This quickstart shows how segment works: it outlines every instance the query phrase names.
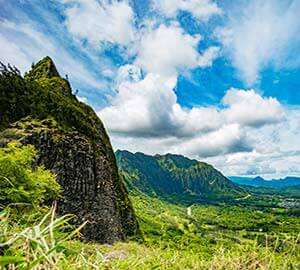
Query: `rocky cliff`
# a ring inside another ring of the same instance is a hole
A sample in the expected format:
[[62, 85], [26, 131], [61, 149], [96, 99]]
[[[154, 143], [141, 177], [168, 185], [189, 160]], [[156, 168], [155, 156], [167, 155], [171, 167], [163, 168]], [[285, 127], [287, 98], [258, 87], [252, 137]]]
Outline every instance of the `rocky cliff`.
[[57, 174], [57, 179], [63, 189], [62, 196], [58, 203], [58, 210], [60, 214], [71, 213], [76, 215], [75, 223], [80, 224], [87, 221], [87, 225], [83, 228], [83, 234], [86, 239], [106, 243], [111, 243], [139, 233], [139, 229], [132, 206], [123, 183], [119, 176], [114, 154], [107, 134], [100, 120], [89, 106], [77, 100], [73, 94], [69, 82], [65, 79], [61, 78], [52, 60], [48, 56], [35, 65], [29, 73], [23, 78], [16, 69], [2, 66], [0, 78], [0, 143], [4, 145], [11, 140], [18, 140], [26, 144], [33, 144], [38, 150], [37, 165], [43, 165]]

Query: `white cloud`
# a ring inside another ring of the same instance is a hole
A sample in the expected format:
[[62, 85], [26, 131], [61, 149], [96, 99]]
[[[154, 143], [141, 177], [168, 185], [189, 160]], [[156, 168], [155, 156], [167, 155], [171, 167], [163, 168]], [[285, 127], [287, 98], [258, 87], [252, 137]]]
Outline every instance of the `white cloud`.
[[225, 117], [228, 122], [233, 122], [239, 123], [244, 125], [257, 126], [264, 125], [267, 123], [273, 123], [281, 121], [285, 117], [284, 111], [281, 105], [277, 99], [271, 97], [267, 98], [264, 98], [256, 93], [254, 90], [245, 91], [231, 88], [226, 94], [223, 98], [223, 103], [230, 107], [224, 111]]
[[133, 11], [127, 1], [89, 0], [64, 0], [64, 4], [68, 4], [65, 11], [66, 17], [66, 24], [69, 32], [77, 38], [86, 40], [98, 47], [101, 43], [106, 42], [115, 43], [126, 46], [134, 39], [134, 26], [133, 28], [134, 15]]
[[198, 57], [198, 61], [197, 62], [199, 67], [208, 67], [212, 66], [214, 60], [218, 57], [220, 49], [220, 48], [215, 46], [211, 46], [205, 51], [204, 52], [201, 56]]
[[24, 70], [22, 71], [27, 70], [30, 66], [30, 61], [27, 56], [17, 45], [10, 42], [10, 41], [0, 34], [1, 53], [0, 57], [0, 61], [5, 64], [9, 63], [12, 65], [16, 65], [19, 69]]
[[[48, 55], [52, 57], [58, 68], [62, 76], [67, 73], [73, 82], [83, 83], [86, 85], [100, 89], [104, 87], [104, 83], [91, 75], [84, 65], [77, 61], [61, 46], [57, 45], [55, 41], [40, 31], [36, 30], [34, 26], [26, 23], [19, 23], [19, 24], [6, 20], [0, 21], [0, 36], [2, 48], [0, 52], [0, 60], [5, 63], [9, 63], [20, 68], [23, 73], [29, 69], [32, 62], [36, 62], [44, 57]], [[15, 35], [6, 35], [7, 31], [12, 33]], [[57, 50], [58, 46], [60, 50]]]
[[[64, 0], [65, 6], [64, 12], [66, 16], [65, 22], [68, 30], [75, 40], [80, 40], [82, 45], [86, 40], [90, 46], [98, 49], [110, 43], [116, 45], [122, 45], [119, 53], [126, 59], [133, 59], [134, 65], [141, 67], [144, 72], [156, 74], [160, 76], [170, 77], [177, 76], [178, 73], [199, 67], [210, 67], [217, 56], [218, 58], [219, 48], [214, 46], [207, 48], [201, 55], [198, 51], [198, 46], [201, 39], [201, 35], [190, 35], [174, 21], [168, 25], [162, 24], [154, 19], [143, 21], [143, 26], [138, 29], [135, 25], [135, 17], [132, 9], [127, 1], [123, 1], [93, 0], [89, 1], [83, 0]], [[198, 3], [192, 1], [185, 4], [190, 8], [193, 6], [201, 10], [204, 16], [204, 9], [209, 6], [213, 7], [217, 6], [209, 1], [202, 0]]]
[[[136, 66], [128, 65], [120, 69], [120, 77], [125, 79], [118, 84], [116, 96], [112, 98], [111, 105], [98, 112], [112, 136], [114, 144], [120, 147], [125, 139], [129, 150], [144, 150], [148, 152], [154, 150], [185, 154], [189, 156], [204, 157], [240, 152], [251, 151], [256, 142], [254, 137], [248, 135], [248, 130], [283, 122], [285, 113], [281, 104], [276, 99], [261, 96], [253, 90], [229, 89], [223, 99], [224, 107], [201, 107], [189, 109], [184, 108], [177, 102], [177, 98], [173, 90], [176, 85], [176, 77], [162, 77], [149, 72], [144, 78]], [[148, 147], [155, 141], [155, 147]]]
[[121, 84], [126, 81], [137, 82], [141, 80], [142, 78], [142, 72], [140, 68], [134, 65], [130, 64], [127, 64], [120, 67], [119, 70], [116, 81], [117, 87]]
[[135, 64], [141, 67], [146, 71], [152, 73], [159, 74], [162, 76], [176, 76], [178, 72], [199, 67], [211, 66], [213, 60], [217, 57], [218, 49], [219, 48], [213, 47], [208, 48], [201, 56], [197, 50], [197, 46], [201, 39], [200, 35], [192, 36], [184, 32], [183, 29], [176, 25], [164, 26], [166, 25], [161, 25], [156, 29], [152, 29], [146, 33], [141, 40], [141, 43], [139, 47]]
[[173, 104], [176, 102], [176, 95], [172, 90], [176, 84], [176, 77], [171, 77], [167, 79], [163, 79], [158, 75], [148, 74], [145, 78], [139, 81], [125, 81], [120, 84], [118, 88], [118, 94], [112, 101], [112, 105], [99, 112], [101, 118], [109, 128], [111, 130], [116, 133], [130, 134], [134, 136], [162, 136], [170, 131], [174, 125], [171, 112]]
[[[300, 30], [300, 22], [299, 18], [300, 10], [300, 2], [295, 0], [289, 1], [269, 0], [265, 1], [255, 0], [250, 2], [231, 16], [229, 14], [229, 19], [224, 28], [216, 30], [216, 35], [223, 44], [226, 51], [240, 75], [247, 85], [254, 85], [260, 78], [260, 74], [267, 65], [272, 65], [278, 68], [286, 68], [292, 65], [300, 66], [300, 58], [297, 56], [297, 64], [294, 60], [296, 55], [299, 54], [300, 42], [299, 32]], [[289, 53], [293, 50], [293, 58]], [[295, 52], [295, 43], [298, 48]]]
[[299, 143], [300, 129], [300, 124], [299, 120], [300, 114], [300, 107], [292, 108], [289, 107], [285, 109], [286, 119], [283, 121], [264, 126], [260, 128], [254, 128], [250, 127], [244, 128], [244, 132], [253, 145], [253, 151], [247, 152], [231, 153], [208, 158], [204, 160], [213, 164], [219, 168], [227, 175], [261, 175], [267, 178], [278, 177], [284, 177], [287, 175], [300, 175], [300, 147]]
[[229, 125], [224, 125], [213, 131], [202, 135], [194, 134], [194, 137], [179, 142], [170, 148], [172, 153], [183, 153], [189, 156], [206, 157], [226, 154], [229, 153], [250, 151], [251, 147], [245, 139], [245, 135], [243, 129], [242, 130], [238, 124], [227, 124]]
[[180, 11], [186, 11], [190, 13], [196, 18], [200, 20], [206, 21], [212, 16], [221, 14], [222, 12], [221, 8], [214, 1], [208, 0], [171, 0], [173, 1], [167, 0], [154, 0], [154, 4], [157, 9], [166, 16], [169, 17], [176, 17], [177, 13]]
[[217, 130], [224, 125], [236, 124], [242, 126], [261, 126], [282, 121], [284, 118], [285, 114], [281, 105], [275, 98], [261, 96], [253, 90], [229, 89], [222, 100], [226, 108], [220, 109], [213, 107], [195, 107], [191, 109], [186, 109], [180, 106], [173, 90], [177, 82], [176, 77], [167, 77], [149, 73], [143, 78], [138, 67], [131, 65], [127, 65], [120, 68], [119, 83], [117, 86], [117, 94], [111, 101], [111, 105], [105, 108], [99, 112], [102, 119], [107, 123], [108, 127], [112, 132], [117, 133], [131, 134], [133, 136], [162, 136], [191, 137]]

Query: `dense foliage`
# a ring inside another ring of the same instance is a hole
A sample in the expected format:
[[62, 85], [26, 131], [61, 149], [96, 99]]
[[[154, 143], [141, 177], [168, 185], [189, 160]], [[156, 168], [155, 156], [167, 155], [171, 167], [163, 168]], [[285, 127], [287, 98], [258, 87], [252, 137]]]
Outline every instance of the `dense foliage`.
[[73, 95], [69, 82], [65, 79], [61, 78], [56, 70], [55, 65], [48, 56], [36, 64], [30, 72], [23, 78], [18, 70], [10, 66], [7, 67], [0, 63], [0, 130], [7, 128], [9, 124], [28, 116], [42, 120], [49, 117], [53, 117], [59, 124], [66, 129], [75, 129], [83, 134], [93, 138], [98, 138], [102, 134], [101, 138], [104, 143], [108, 143], [108, 139], [102, 123], [93, 110], [87, 105], [77, 100], [75, 95]]
[[48, 199], [52, 199], [58, 196], [60, 191], [60, 187], [56, 181], [54, 176], [50, 171], [46, 170], [42, 167], [38, 167], [32, 168], [33, 162], [36, 155], [36, 151], [32, 145], [23, 146], [18, 143], [13, 142], [8, 144], [8, 146], [4, 148], [0, 148], [0, 203], [1, 207], [16, 203], [24, 203], [36, 206]]

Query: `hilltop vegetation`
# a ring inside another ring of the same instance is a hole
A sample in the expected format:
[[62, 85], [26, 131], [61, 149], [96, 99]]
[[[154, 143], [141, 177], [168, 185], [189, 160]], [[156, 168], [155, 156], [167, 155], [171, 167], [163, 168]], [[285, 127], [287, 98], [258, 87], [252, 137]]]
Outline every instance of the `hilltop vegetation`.
[[46, 57], [35, 65], [32, 70], [23, 77], [21, 75], [17, 68], [9, 66], [7, 67], [1, 64], [0, 69], [1, 74], [0, 79], [0, 113], [1, 117], [0, 126], [0, 131], [6, 128], [11, 124], [27, 116], [41, 120], [51, 117], [55, 119], [60, 126], [67, 130], [76, 130], [92, 138], [96, 138], [100, 136], [103, 141], [108, 144], [109, 140], [107, 136], [102, 123], [93, 110], [87, 105], [77, 100], [76, 96], [72, 94], [72, 90], [69, 82], [65, 79], [60, 77], [53, 62], [49, 57]]

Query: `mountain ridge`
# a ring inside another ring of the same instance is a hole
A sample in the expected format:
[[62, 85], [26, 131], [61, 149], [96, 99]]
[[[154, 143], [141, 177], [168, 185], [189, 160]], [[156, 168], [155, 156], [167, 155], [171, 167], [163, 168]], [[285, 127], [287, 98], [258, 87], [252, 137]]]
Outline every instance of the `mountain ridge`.
[[212, 165], [179, 155], [174, 155], [169, 153], [164, 155], [157, 154], [153, 156], [144, 154], [140, 152], [132, 153], [126, 150], [117, 150], [115, 153], [120, 172], [124, 177], [129, 190], [137, 189], [149, 195], [156, 195], [160, 196], [171, 195], [192, 195], [197, 197], [232, 196], [243, 194], [243, 190], [227, 179], [222, 173], [215, 169]]
[[291, 187], [300, 185], [300, 177], [287, 176], [284, 178], [266, 180], [262, 177], [261, 176], [257, 176], [252, 178], [250, 177], [230, 176], [227, 178], [229, 179], [233, 182], [240, 185], [245, 185], [257, 187], [268, 187], [281, 189], [282, 188]]

